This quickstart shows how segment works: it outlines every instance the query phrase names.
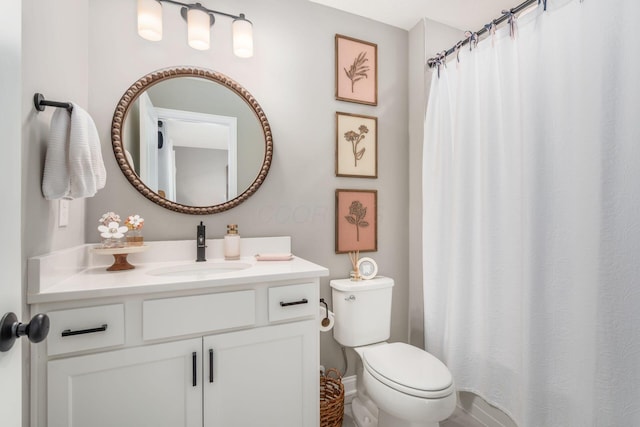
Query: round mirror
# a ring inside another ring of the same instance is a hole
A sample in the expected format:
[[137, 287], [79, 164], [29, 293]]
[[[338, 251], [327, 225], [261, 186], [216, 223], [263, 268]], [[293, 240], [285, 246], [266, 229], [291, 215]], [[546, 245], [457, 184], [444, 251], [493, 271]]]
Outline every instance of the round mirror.
[[273, 151], [271, 129], [262, 108], [251, 94], [235, 81], [220, 73], [204, 69], [183, 67], [160, 70], [139, 78], [122, 96], [115, 110], [112, 125], [112, 141], [115, 157], [122, 171], [132, 185], [143, 195], [159, 205], [171, 210], [191, 214], [209, 214], [225, 211], [243, 202], [260, 187], [270, 168]]

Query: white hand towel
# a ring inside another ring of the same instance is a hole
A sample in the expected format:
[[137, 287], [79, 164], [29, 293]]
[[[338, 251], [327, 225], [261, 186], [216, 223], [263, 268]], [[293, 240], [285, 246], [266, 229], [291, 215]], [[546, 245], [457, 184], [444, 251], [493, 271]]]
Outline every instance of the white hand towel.
[[69, 138], [69, 160], [70, 198], [93, 197], [97, 191], [105, 186], [106, 180], [106, 172], [101, 153], [101, 145], [95, 124], [89, 113], [73, 102], [73, 110], [71, 114], [71, 122]]
[[106, 172], [102, 158], [100, 142], [95, 124], [89, 114], [74, 102], [72, 114], [64, 109], [56, 109], [52, 118], [44, 169], [43, 180], [43, 194], [47, 200], [64, 198], [71, 199], [94, 196], [99, 189], [103, 188], [106, 182]]
[[51, 200], [63, 198], [69, 195], [70, 183], [69, 179], [68, 156], [70, 118], [70, 114], [66, 109], [60, 108], [56, 108], [52, 116], [47, 144], [42, 187], [43, 194], [47, 200]]

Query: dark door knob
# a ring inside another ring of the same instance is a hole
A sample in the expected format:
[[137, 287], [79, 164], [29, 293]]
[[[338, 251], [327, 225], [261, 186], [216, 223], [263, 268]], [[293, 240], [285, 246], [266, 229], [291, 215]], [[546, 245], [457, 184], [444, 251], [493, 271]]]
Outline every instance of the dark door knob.
[[24, 324], [18, 321], [16, 315], [10, 312], [5, 314], [0, 322], [0, 352], [8, 351], [13, 345], [16, 339], [26, 335], [32, 343], [39, 343], [45, 339], [49, 331], [50, 325], [50, 321], [47, 315], [41, 313], [34, 316], [29, 323]]

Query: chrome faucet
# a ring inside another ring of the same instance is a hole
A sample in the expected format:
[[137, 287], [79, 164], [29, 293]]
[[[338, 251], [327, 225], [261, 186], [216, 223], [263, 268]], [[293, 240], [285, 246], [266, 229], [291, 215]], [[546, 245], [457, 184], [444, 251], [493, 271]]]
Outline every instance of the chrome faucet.
[[197, 227], [197, 257], [196, 262], [201, 262], [206, 261], [206, 235], [205, 226], [202, 221]]

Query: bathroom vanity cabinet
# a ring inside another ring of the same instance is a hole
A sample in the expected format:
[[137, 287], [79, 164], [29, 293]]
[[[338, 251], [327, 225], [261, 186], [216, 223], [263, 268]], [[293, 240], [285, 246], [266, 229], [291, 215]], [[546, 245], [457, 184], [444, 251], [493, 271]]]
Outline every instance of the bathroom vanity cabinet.
[[[100, 281], [105, 275], [91, 268], [45, 292], [30, 295], [32, 312], [48, 313], [51, 323], [49, 337], [42, 345], [32, 345], [31, 425], [41, 427], [78, 426], [231, 427], [235, 426], [316, 427], [319, 422], [319, 349], [318, 322], [319, 278], [329, 273], [324, 268], [297, 258], [292, 261], [255, 265], [242, 273], [225, 273], [195, 280], [147, 283], [143, 292], [135, 282], [146, 267], [137, 268], [134, 277], [127, 272], [108, 273], [119, 275], [131, 284], [108, 289]], [[87, 291], [76, 290], [70, 283], [87, 279], [93, 273], [99, 277]]]

